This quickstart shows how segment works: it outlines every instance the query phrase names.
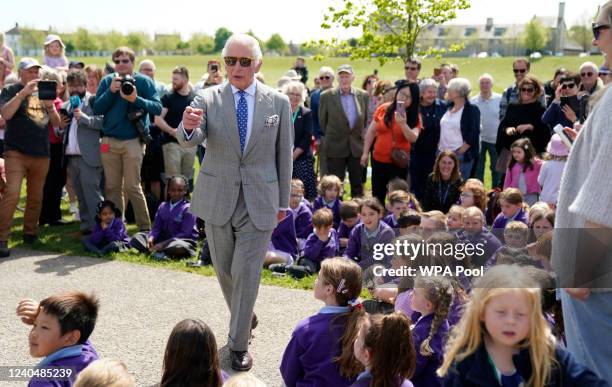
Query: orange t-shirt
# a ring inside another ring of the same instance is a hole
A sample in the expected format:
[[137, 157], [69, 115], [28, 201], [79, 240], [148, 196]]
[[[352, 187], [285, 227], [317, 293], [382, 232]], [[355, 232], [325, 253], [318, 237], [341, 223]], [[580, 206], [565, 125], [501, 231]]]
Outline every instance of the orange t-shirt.
[[[384, 115], [390, 103], [384, 103], [374, 112], [373, 119], [376, 123], [376, 140], [374, 145], [373, 158], [377, 161], [383, 163], [392, 163], [391, 154], [393, 147], [393, 136], [395, 137], [396, 142], [395, 147], [398, 148], [403, 149], [408, 152], [410, 151], [411, 144], [405, 137], [398, 123], [393, 118], [392, 125], [393, 135], [392, 134], [391, 129], [384, 123]], [[420, 129], [421, 127], [420, 116], [416, 127]]]

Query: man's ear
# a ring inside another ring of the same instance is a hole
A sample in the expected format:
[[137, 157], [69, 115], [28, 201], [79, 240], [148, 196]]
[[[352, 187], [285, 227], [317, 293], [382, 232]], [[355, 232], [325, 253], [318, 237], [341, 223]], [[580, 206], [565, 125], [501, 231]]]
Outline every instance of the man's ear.
[[80, 339], [81, 337], [81, 333], [79, 330], [75, 329], [63, 335], [62, 339], [64, 342], [65, 346], [71, 346], [79, 344]]

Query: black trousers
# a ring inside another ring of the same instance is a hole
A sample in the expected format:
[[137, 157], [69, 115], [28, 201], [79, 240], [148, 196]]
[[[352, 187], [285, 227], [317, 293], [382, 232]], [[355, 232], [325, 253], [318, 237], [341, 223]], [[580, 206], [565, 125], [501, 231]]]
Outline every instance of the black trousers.
[[436, 157], [435, 152], [427, 154], [411, 152], [410, 174], [411, 180], [411, 190], [420, 202], [421, 200], [422, 202], [427, 178], [433, 171]]
[[387, 190], [387, 185], [390, 180], [397, 177], [406, 180], [408, 173], [408, 168], [400, 168], [391, 163], [386, 163], [378, 162], [373, 158], [371, 159], [372, 167], [372, 193], [381, 203], [384, 207]]
[[327, 164], [329, 173], [337, 176], [340, 180], [344, 182], [345, 175], [348, 169], [348, 171], [352, 197], [363, 197], [362, 168], [360, 162], [360, 158], [349, 156], [347, 157], [343, 158], [327, 157]]
[[50, 163], [43, 190], [43, 200], [42, 207], [39, 219], [39, 224], [44, 224], [54, 222], [60, 220], [62, 216], [60, 207], [61, 203], [62, 191], [66, 183], [66, 167], [63, 163], [63, 144], [52, 144], [50, 146]]

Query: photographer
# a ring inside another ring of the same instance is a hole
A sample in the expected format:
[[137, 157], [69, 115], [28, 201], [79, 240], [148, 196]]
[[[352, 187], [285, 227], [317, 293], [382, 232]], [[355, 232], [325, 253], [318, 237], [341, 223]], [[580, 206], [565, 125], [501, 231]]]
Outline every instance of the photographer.
[[24, 217], [24, 232], [23, 239], [25, 243], [33, 243], [37, 240], [38, 221], [42, 205], [43, 188], [49, 165], [50, 148], [48, 127], [49, 123], [54, 127], [60, 127], [60, 117], [52, 100], [39, 100], [38, 95], [38, 83], [40, 79], [40, 64], [33, 58], [22, 58], [18, 66], [20, 82], [4, 88], [0, 96], [1, 115], [6, 121], [5, 148], [6, 186], [4, 192], [4, 196], [0, 202], [0, 257], [7, 257], [10, 253], [7, 244], [10, 234], [11, 223], [19, 198], [23, 178], [27, 178], [27, 190], [26, 205]]
[[135, 53], [127, 47], [119, 47], [112, 55], [116, 73], [110, 74], [103, 79], [99, 86], [94, 105], [94, 115], [104, 115], [104, 119], [100, 149], [105, 176], [105, 190], [106, 198], [116, 204], [117, 208], [124, 213], [123, 187], [127, 191], [128, 197], [133, 206], [137, 225], [141, 231], [150, 230], [151, 224], [145, 198], [141, 185], [140, 171], [145, 151], [145, 144], [150, 141], [149, 128], [149, 114], [160, 115], [162, 107], [154, 83], [149, 77], [134, 72]]

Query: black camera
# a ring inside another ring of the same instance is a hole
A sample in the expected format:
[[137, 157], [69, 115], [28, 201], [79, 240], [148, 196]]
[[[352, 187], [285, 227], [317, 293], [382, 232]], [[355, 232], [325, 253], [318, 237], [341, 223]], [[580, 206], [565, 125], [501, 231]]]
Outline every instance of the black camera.
[[121, 81], [121, 92], [125, 95], [130, 95], [134, 92], [135, 88], [135, 78], [128, 74], [121, 76], [120, 83]]
[[130, 122], [135, 125], [136, 131], [140, 141], [146, 145], [149, 145], [153, 140], [150, 134], [146, 131], [141, 119], [146, 113], [142, 110], [136, 110], [128, 112], [127, 117]]

